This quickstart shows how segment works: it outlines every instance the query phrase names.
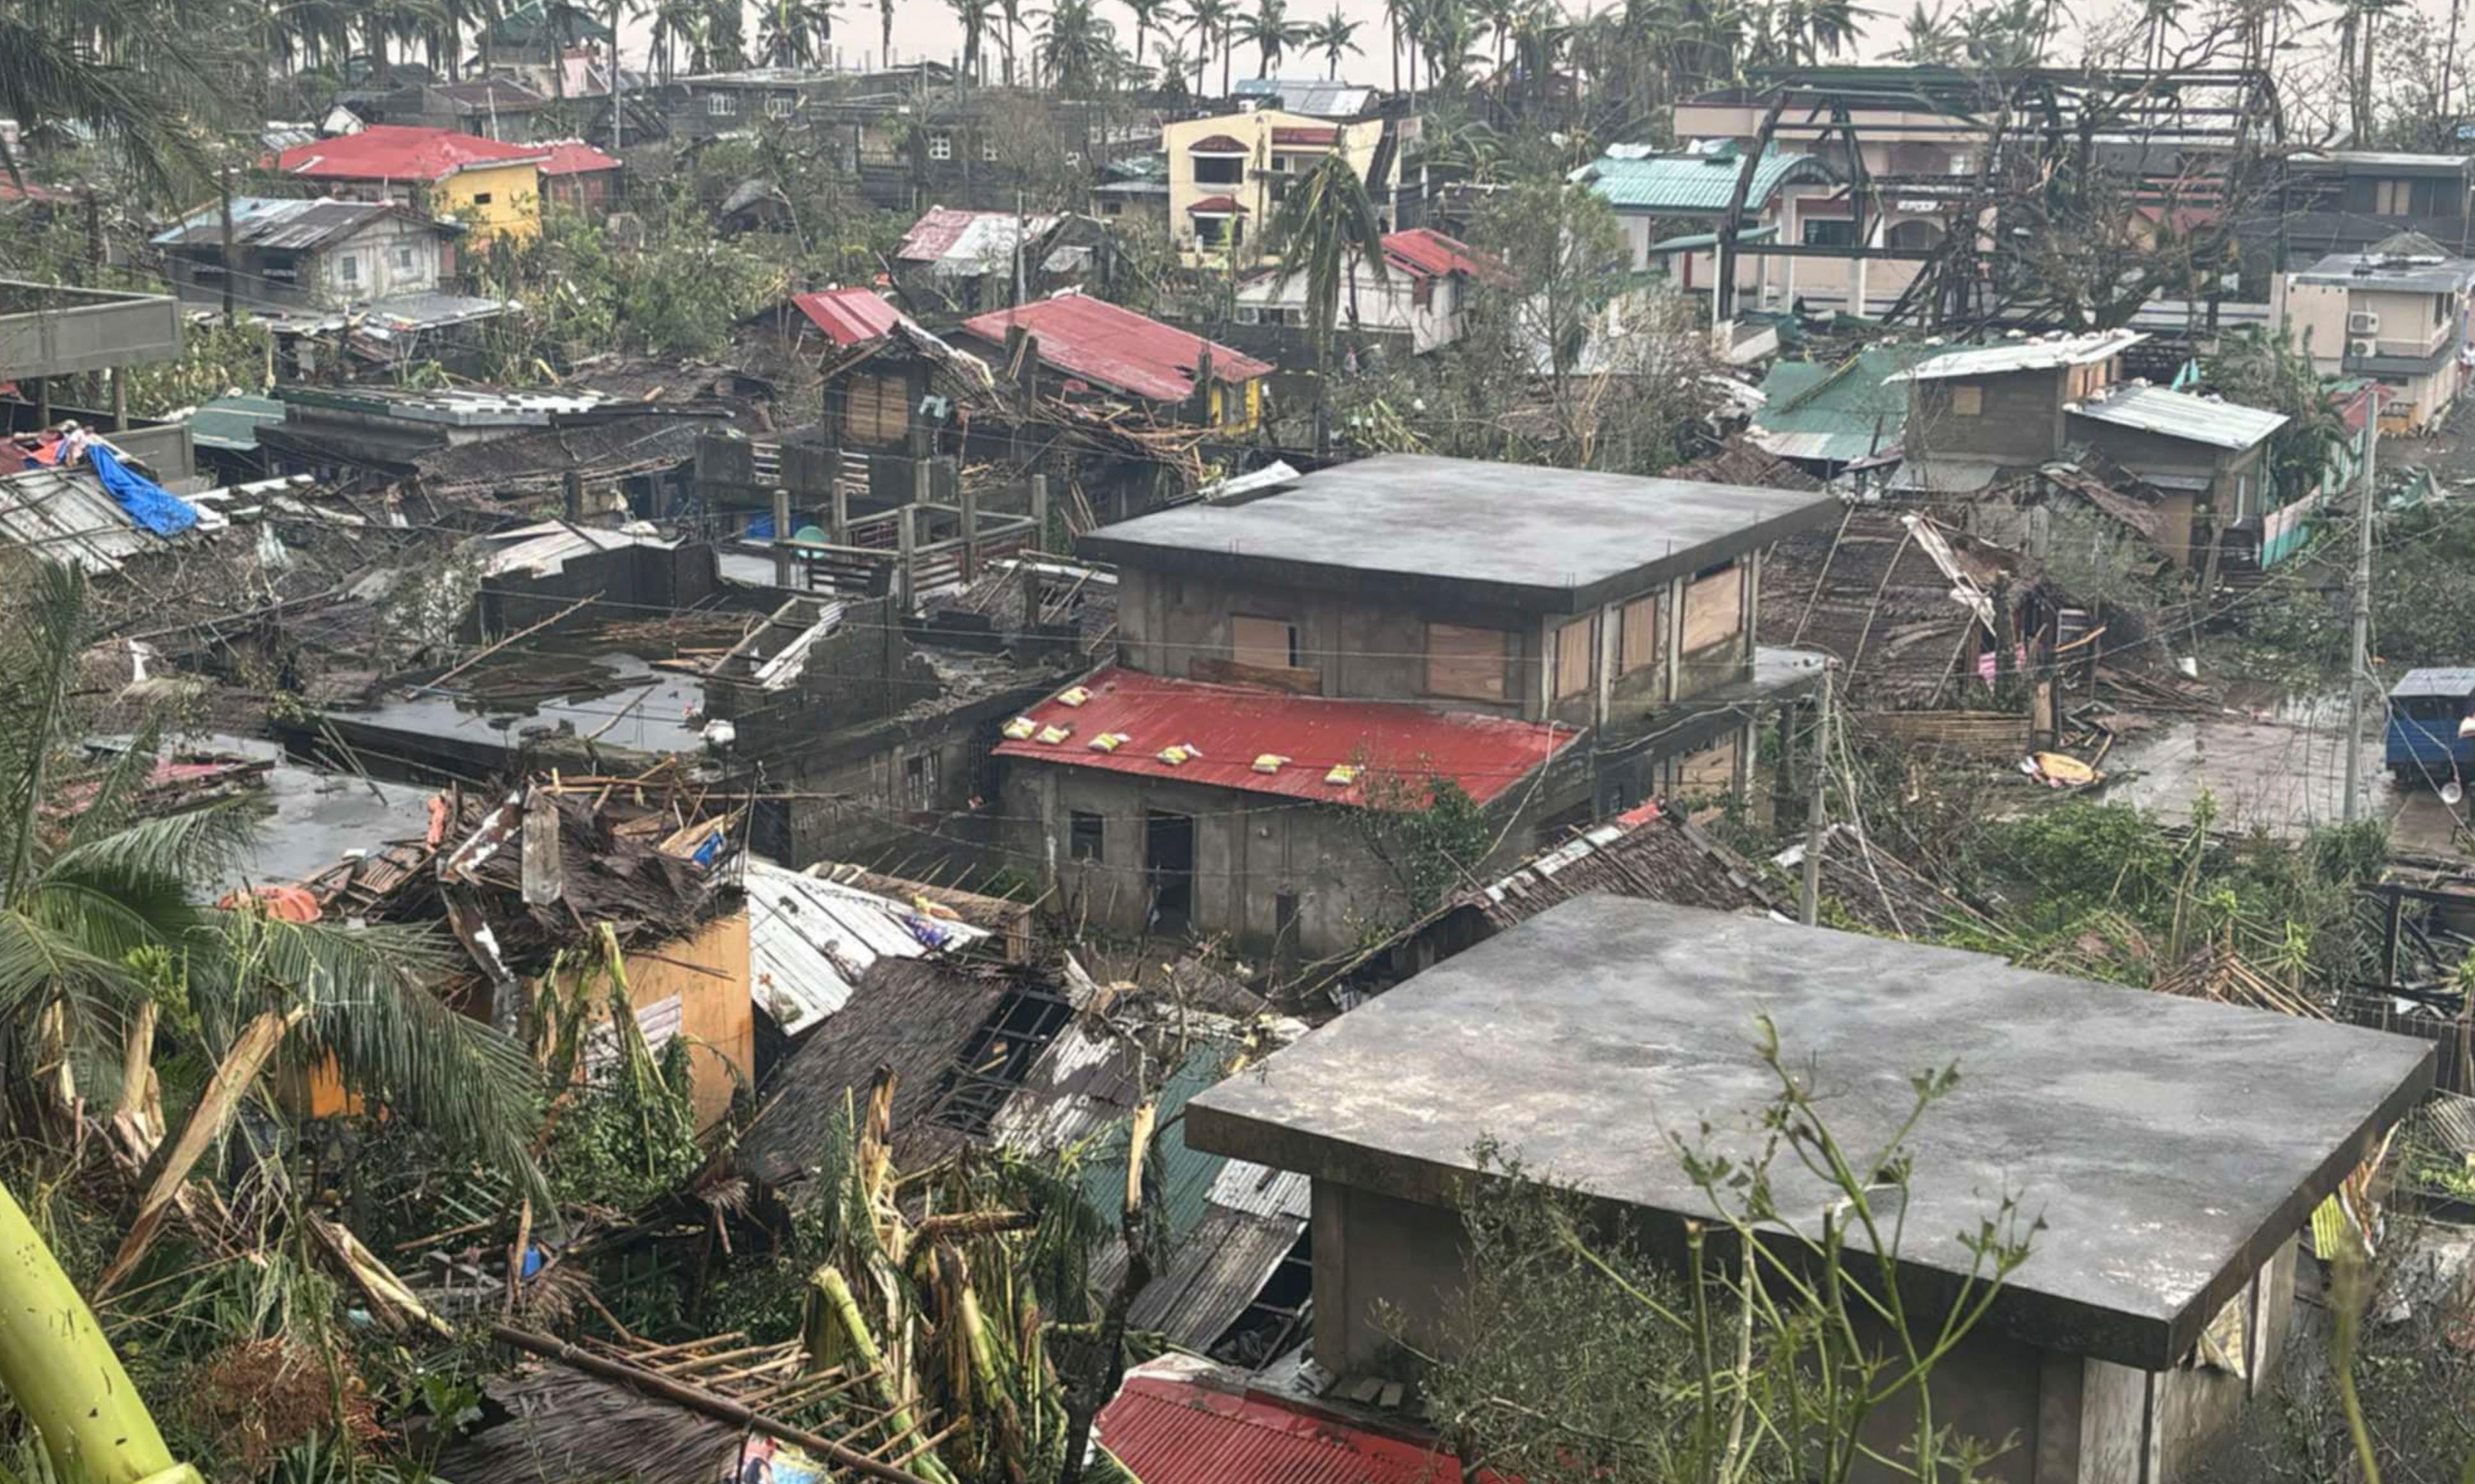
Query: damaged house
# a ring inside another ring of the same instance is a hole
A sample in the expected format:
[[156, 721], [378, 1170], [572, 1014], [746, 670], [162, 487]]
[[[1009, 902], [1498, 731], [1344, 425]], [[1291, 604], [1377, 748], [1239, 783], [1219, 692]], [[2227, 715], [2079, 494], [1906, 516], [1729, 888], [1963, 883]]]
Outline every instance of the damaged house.
[[1253, 949], [1315, 956], [1357, 944], [1367, 927], [1405, 909], [1404, 861], [1386, 861], [1387, 815], [1416, 814], [1448, 783], [1489, 819], [1497, 869], [1567, 832], [1650, 797], [1741, 791], [1749, 785], [1754, 710], [1801, 697], [1819, 672], [1810, 656], [1756, 648], [1760, 552], [1775, 540], [1832, 522], [1840, 508], [1828, 496], [1389, 454], [1321, 471], [1226, 504], [1197, 504], [1102, 528], [1080, 545], [1119, 569], [1115, 662], [1021, 714], [999, 747], [1007, 855], [1040, 871], [1065, 910], [1119, 931], [1216, 932]]
[[[1775, 1019], [1787, 1065], [1820, 1069], [1832, 1133], [1849, 1149], [1878, 1149], [1899, 1132], [1910, 1150], [1893, 1277], [1851, 1237], [1851, 1282], [1894, 1282], [1928, 1336], [1981, 1261], [1967, 1239], [2008, 1191], [2044, 1218], [2022, 1263], [1989, 1292], [1983, 1317], [1930, 1372], [1934, 1420], [1999, 1447], [1978, 1472], [2004, 1484], [2136, 1484], [2179, 1478], [2273, 1381], [2297, 1321], [2297, 1250], [2315, 1205], [2338, 1188], [2431, 1085], [2433, 1048], [2405, 1037], [2015, 968], [1991, 956], [1644, 901], [1591, 895], [1568, 901], [1377, 998], [1187, 1104], [1188, 1137], [1199, 1148], [1311, 1180], [1314, 1359], [1326, 1375], [1397, 1378], [1401, 1348], [1453, 1343], [1443, 1318], [1469, 1260], [1458, 1206], [1484, 1134], [1533, 1177], [1584, 1192], [1592, 1213], [1657, 1261], [1679, 1262], [1687, 1228], [1714, 1215], [1673, 1143], [1706, 1119], [1710, 1154], [1758, 1160], [1760, 1106], [1776, 1078], [1757, 1057], [1756, 1016]], [[1808, 1232], [1846, 1198], [1785, 1156], [1769, 1167], [1777, 1208]], [[2241, 1109], [2265, 1067], [2313, 1067], [2273, 1113], [2185, 1116], [2185, 1108]], [[1894, 1393], [1864, 1421], [1865, 1446], [1892, 1457], [1914, 1425], [1915, 1400]], [[1909, 1130], [1916, 1073], [1951, 1064], [1970, 1071]], [[1860, 1462], [1854, 1478], [1892, 1478], [1898, 1468]]]

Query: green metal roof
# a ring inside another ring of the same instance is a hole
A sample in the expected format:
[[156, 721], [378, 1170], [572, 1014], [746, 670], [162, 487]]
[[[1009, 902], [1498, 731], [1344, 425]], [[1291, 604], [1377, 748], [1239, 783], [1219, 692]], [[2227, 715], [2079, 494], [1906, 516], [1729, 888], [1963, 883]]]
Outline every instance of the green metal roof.
[[1869, 345], [1843, 362], [1783, 361], [1773, 366], [1760, 387], [1767, 401], [1751, 419], [1751, 436], [1760, 447], [1779, 457], [1835, 462], [1859, 459], [1900, 443], [1910, 390], [1905, 382], [1885, 384], [1885, 380], [1937, 353], [1938, 348], [1909, 342]]
[[[1653, 255], [1682, 251], [1695, 251], [1715, 248], [1719, 234], [1716, 231], [1670, 237], [1652, 243], [1646, 251]], [[1773, 224], [1741, 231], [1737, 239], [1740, 243], [1769, 240], [1777, 236], [1777, 228]]]
[[[1603, 156], [1580, 172], [1590, 187], [1618, 211], [1722, 213], [1729, 204], [1741, 167], [1741, 157], [1732, 151], [1658, 156], [1635, 158]], [[1771, 151], [1757, 163], [1746, 203], [1748, 210], [1764, 207], [1778, 185], [1792, 182], [1828, 182], [1828, 169], [1814, 156]]]
[[285, 408], [282, 401], [264, 396], [236, 395], [217, 398], [199, 404], [189, 421], [193, 443], [199, 447], [242, 452], [254, 451], [257, 446], [256, 431], [262, 424], [282, 422]]
[[[1237, 1047], [1232, 1042], [1205, 1036], [1164, 1084], [1157, 1107], [1159, 1132], [1154, 1141], [1163, 1180], [1158, 1199], [1170, 1242], [1184, 1238], [1205, 1216], [1213, 1183], [1227, 1161], [1223, 1156], [1190, 1150], [1185, 1141], [1182, 1112], [1189, 1097], [1220, 1082]], [[1091, 1149], [1082, 1170], [1085, 1200], [1114, 1226], [1123, 1206], [1125, 1127], [1121, 1122]]]

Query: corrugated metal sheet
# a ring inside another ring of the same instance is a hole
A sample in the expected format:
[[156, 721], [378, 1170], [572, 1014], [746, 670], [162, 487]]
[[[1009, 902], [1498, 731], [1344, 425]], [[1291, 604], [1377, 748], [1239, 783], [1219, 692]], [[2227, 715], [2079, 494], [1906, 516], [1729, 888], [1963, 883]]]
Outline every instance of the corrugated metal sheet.
[[199, 405], [189, 418], [191, 436], [195, 446], [233, 451], [253, 451], [257, 446], [256, 432], [259, 426], [283, 421], [283, 404], [275, 399], [249, 395], [236, 395], [210, 400]]
[[2289, 421], [2286, 415], [2237, 403], [2156, 387], [2124, 383], [2067, 407], [2071, 413], [2113, 426], [2128, 427], [2228, 450], [2245, 450], [2261, 442]]
[[[1461, 1475], [1458, 1462], [1438, 1444], [1413, 1441], [1352, 1424], [1338, 1416], [1258, 1393], [1238, 1392], [1175, 1376], [1137, 1374], [1097, 1418], [1097, 1440], [1147, 1484], [1458, 1484]], [[1482, 1470], [1481, 1479], [1502, 1484], [1501, 1475]]]
[[118, 571], [125, 558], [187, 543], [229, 525], [228, 518], [207, 506], [198, 506], [199, 524], [172, 538], [159, 537], [135, 524], [88, 467], [38, 469], [0, 478], [0, 547], [13, 547], [92, 572]]
[[1277, 79], [1256, 78], [1237, 80], [1232, 90], [1232, 97], [1275, 100], [1282, 110], [1306, 116], [1351, 120], [1373, 109], [1376, 89], [1366, 85], [1323, 79]]
[[1419, 228], [1385, 233], [1381, 240], [1386, 257], [1397, 267], [1424, 276], [1439, 276], [1457, 273], [1500, 281], [1507, 277], [1505, 270], [1462, 242], [1432, 228]]
[[620, 159], [605, 154], [578, 139], [569, 138], [547, 143], [549, 156], [540, 168], [545, 177], [564, 177], [619, 170], [624, 165]]
[[[1684, 153], [1642, 158], [1602, 157], [1579, 172], [1585, 183], [1617, 210], [1705, 213], [1725, 211], [1733, 195], [1743, 158], [1733, 153]], [[1758, 161], [1746, 200], [1747, 209], [1762, 209], [1779, 185], [1794, 182], [1825, 182], [1830, 179], [1828, 169], [1813, 156], [1772, 151]]]
[[1304, 1220], [1311, 1214], [1311, 1180], [1304, 1173], [1278, 1170], [1243, 1159], [1229, 1159], [1213, 1181], [1208, 1197], [1213, 1204], [1260, 1216], [1277, 1216]]
[[[324, 198], [306, 199], [236, 197], [232, 202], [234, 244], [279, 251], [306, 251], [351, 234], [384, 217], [398, 216], [418, 220], [413, 214], [387, 204], [345, 201]], [[153, 245], [169, 246], [222, 242], [221, 206], [209, 204], [150, 238]]]
[[947, 918], [931, 918], [909, 905], [871, 892], [752, 860], [747, 864], [745, 888], [748, 904], [752, 994], [789, 1034], [803, 1032], [845, 1006], [862, 975], [882, 958], [922, 958], [943, 944], [974, 941], [989, 936], [981, 930]]
[[[1071, 728], [1063, 742], [1046, 745], [1033, 739], [1004, 741], [997, 755], [1331, 803], [1364, 803], [1367, 775], [1338, 786], [1325, 780], [1336, 765], [1362, 766], [1369, 775], [1451, 778], [1477, 802], [1485, 803], [1529, 776], [1575, 739], [1573, 729], [1462, 712], [1437, 712], [1410, 703], [1296, 696], [1258, 688], [1176, 680], [1111, 666], [1080, 682], [1090, 697], [1077, 708], [1051, 698], [1026, 713], [1036, 724]], [[1089, 744], [1103, 734], [1122, 734], [1127, 740], [1112, 751], [1096, 751]], [[1156, 755], [1173, 744], [1193, 749], [1187, 761], [1171, 765]], [[1287, 759], [1269, 773], [1255, 770], [1254, 760], [1266, 754]]]
[[484, 561], [484, 576], [520, 573], [542, 577], [558, 572], [570, 557], [636, 545], [673, 550], [679, 543], [662, 539], [653, 525], [636, 521], [616, 530], [586, 527], [561, 521], [542, 523], [495, 535], [491, 540], [502, 544]]
[[1841, 362], [1783, 361], [1773, 366], [1761, 384], [1764, 404], [1752, 414], [1747, 436], [1759, 447], [1777, 457], [1844, 463], [1901, 445], [1910, 396], [1907, 384], [1889, 379], [1933, 354], [1930, 349], [1906, 342], [1872, 345]]
[[933, 264], [939, 274], [977, 275], [1001, 270], [1008, 265], [1019, 240], [1037, 240], [1056, 226], [1056, 215], [1018, 216], [1009, 211], [975, 211], [935, 206], [922, 215], [906, 234], [894, 255], [899, 261]]
[[852, 287], [794, 295], [791, 304], [839, 346], [849, 347], [884, 337], [902, 317], [893, 304], [870, 289]]
[[1306, 1229], [1306, 1217], [1260, 1216], [1215, 1205], [1173, 1249], [1166, 1268], [1142, 1289], [1129, 1306], [1129, 1325], [1136, 1329], [1162, 1332], [1171, 1346], [1207, 1352], [1255, 1301]]
[[1192, 394], [1203, 353], [1209, 349], [1215, 380], [1234, 386], [1271, 374], [1272, 365], [1095, 297], [1068, 291], [1026, 304], [966, 320], [961, 328], [980, 339], [1002, 346], [1010, 329], [1017, 325], [1038, 337], [1041, 362], [1104, 386], [1156, 401], [1183, 401]]
[[2437, 697], [2461, 698], [2475, 693], [2475, 668], [2425, 668], [2410, 670], [2389, 693], [2391, 698]]
[[1987, 346], [1946, 351], [1892, 378], [1896, 380], [1946, 379], [2082, 365], [2105, 360], [2149, 338], [2145, 333], [2125, 328], [2072, 335], [2056, 334]]

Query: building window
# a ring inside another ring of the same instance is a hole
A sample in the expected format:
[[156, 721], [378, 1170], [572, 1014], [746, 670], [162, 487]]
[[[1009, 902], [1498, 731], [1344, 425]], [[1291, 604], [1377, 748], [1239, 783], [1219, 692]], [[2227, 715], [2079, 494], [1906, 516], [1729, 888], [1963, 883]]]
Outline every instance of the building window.
[[1685, 592], [1679, 632], [1679, 646], [1685, 654], [1699, 653], [1717, 644], [1736, 638], [1743, 632], [1744, 584], [1741, 572], [1730, 563], [1719, 563], [1697, 573]]
[[1296, 626], [1285, 620], [1236, 616], [1231, 619], [1231, 657], [1237, 664], [1266, 669], [1294, 669], [1300, 666], [1301, 656]]
[[494, 195], [490, 192], [477, 192], [470, 198], [473, 205], [478, 206], [488, 206], [493, 203]]
[[1982, 415], [1982, 386], [1971, 383], [1962, 383], [1950, 387], [1949, 401], [1951, 415], [1958, 417], [1975, 418]]
[[1097, 813], [1077, 810], [1069, 812], [1068, 849], [1069, 859], [1078, 862], [1101, 862], [1104, 858], [1104, 837], [1103, 816]]
[[1589, 615], [1567, 621], [1556, 631], [1555, 694], [1558, 700], [1586, 693], [1591, 687], [1594, 675], [1594, 652], [1597, 633], [1596, 615]]
[[1242, 157], [1227, 156], [1194, 157], [1191, 160], [1193, 179], [1198, 184], [1234, 184], [1243, 181], [1244, 160]]
[[953, 141], [951, 134], [945, 131], [934, 131], [929, 134], [927, 141], [929, 158], [936, 160], [950, 160], [953, 156]]
[[931, 750], [906, 756], [903, 766], [905, 804], [913, 812], [924, 812], [933, 808], [938, 791], [939, 766], [937, 755]]
[[1507, 697], [1505, 660], [1507, 635], [1505, 631], [1443, 623], [1426, 624], [1425, 691], [1432, 695], [1500, 702]]
[[2374, 213], [2387, 216], [2403, 216], [2413, 214], [2413, 182], [2406, 180], [2379, 180], [2374, 182]]
[[345, 284], [356, 284], [359, 280], [359, 260], [356, 254], [343, 254], [338, 260], [338, 276]]
[[766, 99], [766, 110], [769, 116], [776, 118], [787, 118], [794, 112], [795, 99], [789, 96], [776, 95]]
[[1083, 156], [1079, 150], [1067, 150], [1065, 154], [1065, 161], [1071, 166], [1079, 166], [1083, 164]]
[[717, 92], [708, 94], [705, 99], [706, 111], [709, 116], [726, 117], [736, 113], [736, 99], [728, 93]]
[[997, 140], [993, 132], [983, 132], [980, 141], [980, 158], [985, 162], [995, 162], [999, 157]]
[[1645, 596], [1625, 602], [1620, 615], [1618, 674], [1630, 674], [1655, 665], [1659, 658], [1658, 600], [1655, 596]]
[[1857, 246], [1852, 219], [1806, 219], [1802, 225], [1802, 240], [1804, 245], [1827, 247], [1850, 247]]
[[1262, 310], [1256, 305], [1238, 305], [1236, 310], [1236, 323], [1247, 326], [1261, 325], [1262, 321]]

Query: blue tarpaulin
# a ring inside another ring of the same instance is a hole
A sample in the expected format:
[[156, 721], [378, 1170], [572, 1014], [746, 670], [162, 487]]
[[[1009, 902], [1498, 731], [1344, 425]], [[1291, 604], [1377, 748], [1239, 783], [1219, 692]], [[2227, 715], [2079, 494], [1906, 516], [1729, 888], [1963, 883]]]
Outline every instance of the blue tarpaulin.
[[105, 489], [119, 503], [135, 524], [156, 534], [169, 537], [196, 525], [199, 512], [190, 504], [122, 463], [110, 450], [98, 443], [88, 447], [87, 457]]

